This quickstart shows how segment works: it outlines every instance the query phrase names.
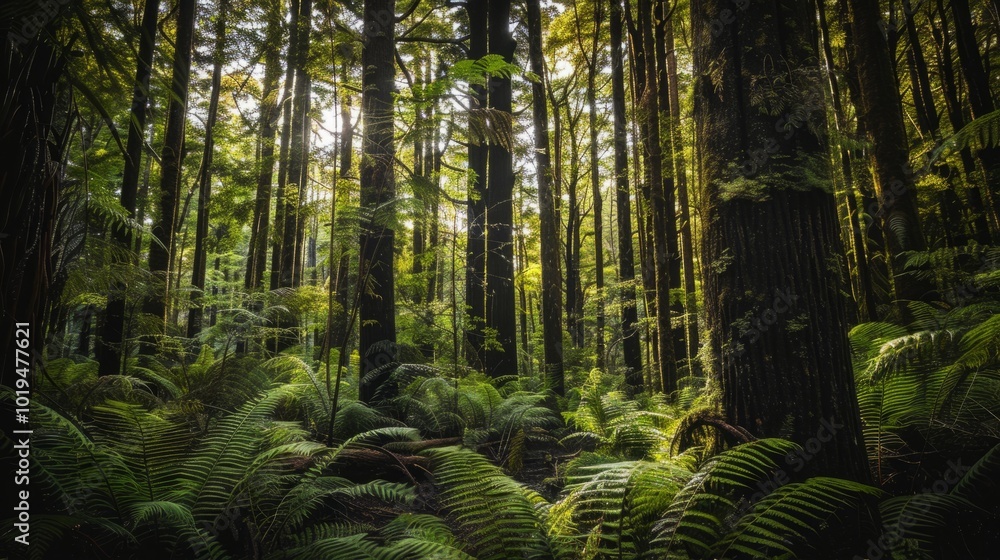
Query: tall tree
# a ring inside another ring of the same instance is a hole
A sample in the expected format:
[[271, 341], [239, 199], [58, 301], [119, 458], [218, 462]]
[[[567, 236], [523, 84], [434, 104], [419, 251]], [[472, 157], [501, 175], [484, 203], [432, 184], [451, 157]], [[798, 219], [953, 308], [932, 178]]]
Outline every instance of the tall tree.
[[642, 140], [648, 181], [652, 244], [655, 280], [656, 326], [655, 334], [658, 353], [657, 370], [659, 388], [668, 395], [677, 388], [675, 353], [672, 338], [670, 294], [671, 282], [671, 248], [677, 246], [669, 240], [676, 236], [673, 217], [673, 208], [667, 205], [672, 198], [669, 194], [673, 191], [672, 164], [664, 165], [665, 154], [669, 154], [670, 148], [664, 151], [662, 139], [670, 136], [661, 134], [660, 119], [661, 99], [659, 93], [659, 75], [657, 69], [656, 31], [654, 5], [651, 0], [639, 0], [636, 20], [644, 54], [644, 68], [636, 70], [645, 74], [644, 88], [642, 92], [642, 107], [646, 128], [645, 136]]
[[[468, 312], [468, 319], [465, 330], [467, 364], [480, 370], [485, 369], [485, 299], [486, 231], [485, 227], [487, 166], [489, 154], [485, 138], [470, 137], [468, 149], [469, 195], [467, 210], [466, 282], [465, 301]], [[478, 60], [488, 54], [488, 26], [487, 1], [467, 2], [465, 6], [469, 22], [469, 57]], [[486, 88], [474, 83], [471, 87], [469, 120], [481, 119], [487, 104]], [[472, 127], [470, 123], [470, 136]]]
[[635, 278], [635, 268], [628, 168], [628, 153], [626, 127], [626, 106], [624, 80], [623, 27], [623, 16], [621, 0], [611, 0], [609, 13], [612, 84], [614, 159], [619, 259], [619, 271], [621, 310], [622, 347], [625, 365], [625, 378], [627, 387], [633, 395], [642, 391], [642, 358], [639, 332], [637, 327], [638, 319], [634, 282]]
[[215, 138], [214, 131], [218, 116], [226, 38], [226, 18], [228, 14], [228, 0], [220, 0], [215, 25], [215, 41], [213, 51], [213, 66], [208, 111], [205, 123], [205, 135], [202, 160], [197, 179], [198, 185], [198, 205], [194, 259], [192, 274], [192, 284], [194, 288], [191, 298], [191, 308], [188, 315], [187, 336], [194, 339], [201, 331], [203, 314], [202, 299], [206, 278], [209, 217]]
[[[134, 217], [136, 213], [140, 163], [146, 129], [149, 87], [156, 36], [156, 27], [159, 9], [159, 0], [147, 0], [144, 4], [137, 53], [137, 62], [130, 115], [130, 120], [120, 198], [121, 204], [130, 217]], [[125, 326], [126, 296], [127, 284], [115, 283], [110, 290], [95, 350], [100, 375], [115, 375], [121, 372]], [[115, 225], [111, 237], [121, 250], [130, 251], [132, 246], [132, 230], [124, 225]]]
[[362, 359], [360, 397], [364, 402], [371, 402], [388, 375], [385, 366], [396, 359], [393, 229], [395, 185], [394, 165], [395, 153], [393, 117], [393, 95], [395, 72], [395, 0], [364, 0], [364, 41], [362, 53], [362, 104], [363, 132], [360, 174], [363, 221], [361, 228], [359, 273], [360, 331], [359, 347]]
[[[841, 167], [844, 180], [845, 199], [848, 209], [856, 282], [853, 282], [855, 302], [858, 307], [858, 319], [862, 321], [878, 320], [878, 307], [868, 257], [867, 239], [861, 228], [861, 217], [856, 203], [854, 175], [850, 150], [845, 143], [841, 145], [840, 154]], [[817, 6], [819, 23], [822, 34], [822, 44], [834, 114], [834, 125], [839, 133], [844, 134], [847, 129], [847, 118], [843, 105], [837, 76], [824, 3], [820, 2]]]
[[586, 96], [589, 125], [589, 145], [591, 194], [593, 199], [595, 263], [595, 286], [598, 293], [597, 297], [595, 349], [597, 357], [596, 367], [603, 370], [605, 366], [605, 333], [604, 278], [603, 211], [603, 199], [600, 186], [600, 167], [599, 163], [597, 95], [598, 58], [603, 15], [603, 4], [599, 2], [593, 3], [593, 25], [589, 53], [584, 49], [583, 35], [576, 1], [573, 2], [577, 39], [587, 67], [587, 77]]
[[311, 94], [311, 79], [307, 69], [309, 57], [312, 14], [312, 0], [299, 0], [294, 49], [295, 57], [290, 63], [294, 66], [295, 80], [293, 97], [288, 160], [288, 175], [286, 188], [295, 190], [286, 193], [286, 204], [282, 236], [279, 287], [293, 287], [301, 284], [302, 272], [302, 253], [305, 221], [302, 215], [308, 191], [307, 179], [308, 175], [309, 139], [311, 131], [311, 123], [309, 117]]
[[558, 234], [558, 218], [555, 211], [548, 124], [548, 114], [545, 93], [545, 78], [542, 37], [542, 26], [539, 0], [527, 0], [527, 12], [529, 43], [530, 70], [540, 78], [532, 84], [532, 102], [536, 175], [538, 186], [538, 201], [540, 225], [541, 279], [541, 294], [544, 364], [546, 387], [558, 395], [564, 395], [564, 377], [561, 305]]
[[[514, 184], [512, 148], [509, 132], [502, 132], [490, 143], [486, 198], [487, 226], [486, 245], [487, 251], [486, 274], [486, 326], [496, 335], [496, 344], [489, 347], [486, 353], [487, 373], [494, 376], [517, 375], [516, 306], [514, 276], [513, 211], [513, 188]], [[515, 44], [510, 31], [511, 0], [490, 0], [488, 11], [489, 53], [502, 56], [506, 62], [513, 62]], [[509, 128], [512, 106], [512, 93], [511, 80], [508, 74], [490, 75], [489, 108], [501, 127]]]
[[[187, 106], [196, 9], [196, 0], [179, 0], [170, 99], [167, 112], [167, 122], [161, 157], [161, 179], [159, 193], [159, 214], [153, 226], [149, 254], [149, 271], [163, 280], [164, 288], [157, 294], [147, 299], [143, 305], [143, 312], [153, 316], [160, 324], [158, 330], [162, 333], [165, 326], [168, 298], [170, 250], [174, 245], [174, 238], [186, 123]], [[147, 343], [142, 350], [146, 353], [152, 353], [153, 345]]]
[[685, 298], [684, 305], [686, 332], [686, 350], [688, 360], [693, 359], [698, 351], [697, 298], [696, 294], [693, 240], [688, 194], [687, 171], [685, 160], [681, 124], [679, 84], [673, 28], [673, 17], [677, 10], [673, 10], [664, 16], [664, 35], [669, 96], [669, 127], [672, 143], [677, 208], [679, 219], [680, 248], [683, 265]]
[[[955, 37], [959, 60], [968, 88], [968, 101], [971, 108], [973, 118], [977, 119], [995, 111], [996, 107], [990, 86], [990, 79], [980, 52], [974, 29], [970, 7], [968, 0], [952, 0], [950, 4], [955, 26]], [[1000, 146], [987, 146], [977, 152], [984, 171], [986, 188], [984, 192], [986, 201], [986, 211], [993, 234], [993, 240], [1000, 242], [1000, 185]]]
[[918, 211], [914, 174], [909, 164], [908, 145], [899, 92], [897, 88], [891, 53], [879, 24], [880, 16], [877, 3], [866, 0], [848, 0], [850, 11], [861, 103], [858, 109], [859, 119], [863, 121], [871, 142], [878, 207], [875, 213], [885, 235], [886, 248], [889, 254], [889, 267], [896, 296], [901, 300], [924, 300], [932, 294], [932, 288], [926, 276], [907, 269], [908, 252], [926, 250], [927, 246]]
[[[710, 24], [728, 5], [728, 0], [706, 0], [692, 4], [695, 86], [695, 112], [704, 221], [704, 289], [707, 323], [721, 387], [723, 409], [728, 421], [759, 437], [784, 436], [803, 444], [821, 433], [828, 439], [808, 466], [816, 471], [859, 480], [869, 480], [850, 358], [843, 284], [835, 264], [841, 249], [825, 136], [825, 107], [822, 78], [816, 67], [815, 11], [809, 2], [780, 0], [737, 13], [734, 21], [720, 27]], [[803, 126], [775, 136], [775, 114], [799, 114]], [[748, 153], [766, 155], [744, 166]], [[779, 78], [771, 72], [777, 63], [783, 70]]]
[[260, 142], [256, 197], [245, 279], [245, 289], [256, 290], [262, 288], [265, 269], [270, 222], [271, 192], [273, 181], [275, 157], [275, 137], [278, 119], [280, 115], [277, 104], [278, 86], [281, 72], [280, 43], [282, 36], [282, 24], [281, 1], [271, 0], [265, 7], [265, 16], [267, 20], [265, 35], [265, 67], [262, 87], [259, 118]]

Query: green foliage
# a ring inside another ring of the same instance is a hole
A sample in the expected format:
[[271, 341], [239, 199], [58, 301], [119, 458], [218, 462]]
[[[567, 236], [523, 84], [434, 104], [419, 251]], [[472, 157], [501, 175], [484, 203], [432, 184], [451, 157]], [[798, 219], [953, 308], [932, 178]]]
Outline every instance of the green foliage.
[[544, 501], [541, 497], [519, 485], [479, 454], [460, 448], [429, 449], [426, 453], [431, 459], [436, 484], [440, 493], [440, 500], [448, 518], [458, 526], [460, 536], [468, 545], [467, 552], [482, 560], [508, 558], [513, 554], [526, 558], [545, 557], [550, 554], [541, 519], [535, 505]]

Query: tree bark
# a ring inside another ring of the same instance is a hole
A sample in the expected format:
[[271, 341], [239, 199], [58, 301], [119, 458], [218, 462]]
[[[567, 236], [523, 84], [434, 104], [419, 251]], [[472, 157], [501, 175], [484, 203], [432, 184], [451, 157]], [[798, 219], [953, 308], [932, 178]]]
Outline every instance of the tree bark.
[[206, 278], [209, 217], [214, 151], [214, 129], [217, 121], [226, 41], [226, 18], [228, 11], [228, 1], [224, 0], [219, 4], [219, 12], [216, 17], [213, 69], [209, 105], [205, 126], [204, 148], [201, 166], [198, 173], [198, 205], [194, 260], [192, 271], [192, 285], [194, 289], [191, 296], [191, 306], [188, 317], [187, 334], [189, 338], [196, 338], [202, 329], [204, 311], [202, 301]]
[[536, 178], [538, 185], [538, 200], [540, 224], [541, 281], [541, 311], [545, 381], [546, 388], [561, 397], [565, 392], [564, 379], [561, 296], [560, 281], [558, 234], [558, 219], [554, 207], [548, 123], [548, 113], [545, 95], [545, 79], [542, 37], [542, 27], [539, 0], [527, 0], [527, 12], [529, 43], [530, 70], [540, 78], [532, 84], [532, 101]]
[[[513, 213], [513, 162], [511, 147], [495, 141], [489, 147], [488, 182], [486, 196], [487, 212], [486, 325], [496, 333], [497, 343], [486, 350], [487, 373], [493, 377], [517, 375], [516, 305], [514, 279], [514, 250], [512, 233]], [[511, 5], [510, 0], [489, 0], [489, 53], [501, 55], [507, 62], [513, 62], [515, 43], [509, 29]], [[512, 91], [510, 77], [490, 76], [489, 107], [496, 112], [510, 114], [512, 109]]]
[[282, 16], [279, 2], [272, 0], [268, 6], [265, 48], [265, 66], [259, 120], [260, 132], [260, 169], [258, 173], [255, 207], [248, 255], [247, 272], [244, 286], [249, 291], [255, 291], [262, 288], [265, 269], [269, 235], [271, 196], [275, 159], [275, 135], [280, 112], [277, 105], [278, 85], [281, 70], [280, 51], [280, 43], [282, 36]]
[[643, 390], [642, 371], [642, 358], [639, 332], [637, 328], [638, 318], [636, 301], [635, 272], [628, 165], [628, 152], [626, 128], [626, 106], [624, 80], [623, 19], [621, 0], [611, 0], [610, 11], [610, 36], [612, 83], [613, 126], [617, 224], [618, 234], [622, 345], [625, 367], [625, 382], [631, 397]]
[[[159, 10], [159, 0], [147, 0], [144, 5], [140, 31], [136, 70], [130, 115], [130, 120], [120, 198], [121, 205], [131, 218], [136, 217], [138, 184], [144, 136], [146, 128], [149, 87], [156, 34], [156, 27]], [[98, 342], [95, 346], [95, 356], [98, 362], [98, 374], [102, 376], [120, 374], [122, 366], [127, 284], [116, 282], [109, 291], [108, 299], [99, 330]], [[120, 250], [126, 251], [132, 248], [132, 229], [118, 225], [113, 228], [112, 239]]]
[[363, 135], [360, 177], [363, 220], [360, 241], [361, 250], [359, 267], [360, 331], [359, 345], [362, 361], [359, 395], [363, 402], [395, 396], [391, 387], [383, 387], [390, 373], [386, 367], [396, 360], [395, 300], [394, 287], [394, 232], [391, 225], [394, 208], [390, 203], [395, 198], [393, 100], [395, 69], [395, 36], [394, 32], [395, 0], [365, 0], [365, 34], [362, 55], [362, 95]]
[[[143, 305], [143, 312], [156, 318], [160, 323], [157, 329], [161, 335], [165, 332], [167, 304], [170, 295], [168, 288], [170, 250], [174, 245], [175, 223], [181, 172], [181, 163], [186, 125], [186, 116], [196, 8], [196, 0], [179, 0], [172, 78], [171, 95], [167, 112], [168, 116], [161, 158], [161, 180], [159, 196], [159, 214], [151, 232], [154, 239], [150, 242], [149, 259], [149, 270], [155, 276], [162, 279], [164, 286], [160, 293], [147, 299]], [[153, 354], [156, 340], [147, 339], [142, 348], [143, 354]]]
[[[469, 366], [481, 371], [485, 370], [485, 312], [486, 218], [486, 192], [488, 149], [484, 139], [469, 138], [468, 165], [470, 173], [469, 197], [467, 210], [466, 303], [468, 319], [465, 329], [466, 343], [466, 359]], [[487, 1], [465, 3], [465, 7], [469, 20], [470, 49], [469, 58], [477, 60], [488, 54], [488, 24]], [[473, 84], [469, 101], [471, 110], [481, 110], [487, 106], [486, 88]], [[477, 118], [470, 113], [470, 119]]]
[[[704, 289], [707, 325], [721, 385], [723, 410], [729, 421], [760, 437], [786, 437], [804, 445], [820, 433], [831, 436], [806, 466], [812, 472], [864, 481], [869, 479], [853, 378], [841, 277], [833, 266], [841, 249], [825, 135], [825, 107], [822, 79], [816, 69], [815, 10], [811, 3], [783, 0], [737, 13], [735, 22], [720, 28], [709, 23], [730, 4], [727, 0], [707, 0], [692, 4], [695, 83], [695, 110], [704, 219]], [[777, 112], [797, 115], [803, 126], [775, 135], [776, 119], [768, 115]], [[762, 79], [778, 61], [784, 69], [781, 79]]]
[[881, 222], [889, 255], [889, 267], [897, 300], [925, 300], [933, 297], [933, 287], [925, 275], [906, 268], [907, 252], [926, 251], [926, 243], [918, 211], [914, 174], [909, 164], [907, 136], [903, 120], [901, 101], [894, 77], [890, 53], [880, 27], [878, 5], [867, 0], [849, 0], [849, 4], [862, 106], [858, 107], [859, 119], [863, 121], [873, 148], [872, 153], [876, 177], [877, 209], [868, 208]]
[[659, 79], [657, 68], [657, 56], [654, 6], [652, 0], [640, 0], [637, 21], [645, 55], [645, 87], [642, 94], [643, 117], [646, 121], [647, 132], [642, 141], [649, 171], [650, 207], [652, 222], [656, 310], [656, 336], [658, 355], [658, 373], [661, 390], [668, 395], [677, 389], [677, 376], [674, 349], [672, 338], [670, 293], [671, 283], [671, 237], [675, 235], [675, 231], [672, 208], [668, 206], [673, 188], [672, 164], [664, 166], [664, 151], [661, 143]]

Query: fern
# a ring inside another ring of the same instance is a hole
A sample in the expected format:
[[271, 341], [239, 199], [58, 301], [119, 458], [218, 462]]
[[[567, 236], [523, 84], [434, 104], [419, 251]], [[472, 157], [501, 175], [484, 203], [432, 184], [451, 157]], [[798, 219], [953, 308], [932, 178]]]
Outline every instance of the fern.
[[460, 538], [467, 543], [466, 552], [481, 560], [510, 558], [513, 554], [522, 557], [543, 557], [550, 553], [541, 522], [533, 504], [533, 496], [480, 455], [460, 448], [442, 448], [425, 451], [432, 461], [432, 468], [443, 505], [450, 519], [458, 525]]

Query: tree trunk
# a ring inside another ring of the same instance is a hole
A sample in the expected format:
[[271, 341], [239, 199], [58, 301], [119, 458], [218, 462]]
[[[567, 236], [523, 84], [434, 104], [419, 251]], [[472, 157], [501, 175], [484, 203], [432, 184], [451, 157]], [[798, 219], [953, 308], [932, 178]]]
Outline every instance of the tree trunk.
[[[845, 145], [840, 148], [840, 158], [845, 185], [845, 198], [848, 208], [855, 269], [857, 273], [857, 283], [851, 282], [854, 289], [854, 298], [859, 310], [858, 320], [862, 322], [878, 320], [878, 303], [875, 297], [868, 257], [867, 241], [861, 229], [861, 221], [854, 194], [855, 186], [850, 151]], [[847, 131], [847, 121], [840, 95], [830, 39], [830, 35], [823, 3], [818, 3], [818, 18], [822, 35], [822, 42], [833, 106], [835, 119], [834, 123], [838, 131], [844, 136]]]
[[187, 334], [189, 338], [196, 338], [201, 331], [204, 311], [201, 301], [205, 290], [211, 185], [213, 170], [214, 144], [214, 129], [217, 121], [226, 41], [226, 25], [225, 18], [228, 12], [228, 1], [224, 0], [220, 3], [216, 21], [213, 70], [209, 106], [205, 126], [204, 149], [201, 166], [198, 173], [198, 206], [194, 261], [192, 271], [192, 285], [194, 289], [191, 296], [191, 306], [188, 317]]
[[550, 156], [547, 108], [545, 96], [545, 79], [542, 38], [542, 30], [539, 0], [527, 0], [527, 11], [529, 42], [529, 54], [531, 70], [540, 79], [532, 84], [532, 100], [536, 177], [538, 184], [538, 199], [540, 226], [542, 332], [543, 338], [545, 385], [547, 389], [560, 396], [565, 395], [564, 379], [561, 299], [558, 238], [558, 219], [555, 211], [552, 172], [550, 166]]
[[670, 292], [671, 285], [671, 248], [670, 237], [675, 235], [675, 228], [671, 228], [673, 211], [668, 205], [672, 197], [668, 193], [673, 191], [672, 164], [664, 167], [664, 151], [661, 144], [660, 121], [660, 100], [658, 88], [657, 55], [653, 3], [649, 0], [640, 0], [637, 20], [644, 54], [645, 87], [642, 94], [643, 117], [646, 121], [646, 136], [642, 139], [649, 179], [652, 244], [654, 259], [656, 313], [656, 336], [658, 355], [658, 373], [661, 390], [668, 395], [674, 392], [677, 387], [675, 355], [672, 340]]
[[897, 300], [924, 300], [933, 297], [933, 287], [925, 275], [906, 269], [907, 252], [923, 251], [927, 248], [918, 211], [914, 174], [909, 165], [907, 138], [899, 93], [895, 82], [890, 53], [879, 25], [878, 5], [867, 0], [849, 0], [855, 54], [862, 103], [858, 110], [860, 120], [864, 122], [871, 143], [876, 179], [877, 209], [870, 209], [881, 222], [889, 255], [889, 267]]
[[[596, 368], [605, 370], [605, 318], [604, 297], [603, 210], [603, 199], [600, 187], [600, 176], [598, 154], [598, 134], [596, 77], [598, 72], [598, 52], [600, 32], [603, 16], [603, 8], [601, 3], [594, 3], [593, 36], [590, 55], [587, 61], [587, 87], [586, 94], [588, 109], [590, 139], [590, 173], [594, 218], [595, 270], [595, 279], [597, 291], [596, 330], [595, 344], [596, 358]], [[578, 39], [582, 50], [583, 42], [578, 23], [577, 26]]]
[[[972, 110], [973, 119], [981, 118], [996, 110], [990, 87], [990, 81], [977, 42], [968, 0], [951, 0], [951, 6], [955, 24], [955, 36], [959, 60], [965, 80], [968, 85], [968, 100]], [[1000, 147], [991, 146], [979, 150], [977, 154], [982, 165], [985, 177], [985, 206], [988, 221], [992, 229], [994, 243], [1000, 243]]]
[[281, 252], [281, 265], [278, 287], [295, 287], [301, 285], [302, 275], [301, 258], [305, 223], [302, 214], [308, 189], [307, 181], [308, 171], [308, 146], [311, 129], [309, 116], [311, 80], [306, 68], [309, 56], [312, 0], [299, 0], [295, 51], [295, 56], [291, 63], [294, 67], [295, 77], [289, 148], [287, 188], [294, 189], [286, 199]]
[[[485, 309], [486, 223], [486, 192], [488, 149], [484, 138], [469, 138], [468, 159], [470, 178], [467, 222], [466, 293], [465, 303], [468, 311], [468, 320], [465, 328], [466, 336], [466, 359], [469, 366], [480, 371], [485, 371]], [[470, 43], [469, 58], [478, 60], [488, 53], [488, 18], [486, 1], [466, 3], [465, 7], [469, 20]], [[471, 88], [469, 104], [472, 111], [483, 110], [487, 105], [486, 88], [474, 84]], [[474, 114], [470, 114], [469, 119], [477, 118]]]
[[623, 19], [621, 0], [611, 0], [610, 11], [610, 37], [612, 82], [613, 126], [615, 160], [616, 207], [618, 236], [622, 335], [622, 345], [625, 367], [625, 382], [631, 397], [642, 391], [642, 358], [639, 332], [637, 328], [638, 319], [636, 301], [635, 272], [628, 165], [626, 122], [626, 105], [624, 84]]
[[[136, 70], [130, 116], [130, 120], [120, 198], [121, 205], [131, 219], [136, 216], [138, 183], [144, 135], [146, 129], [149, 88], [159, 6], [159, 0], [146, 0], [144, 7], [140, 31]], [[98, 340], [95, 349], [99, 375], [118, 375], [122, 370], [123, 346], [127, 284], [115, 282], [109, 291], [107, 303], [99, 330]], [[119, 250], [127, 251], [132, 249], [132, 228], [116, 225], [112, 231], [112, 238]], [[113, 251], [111, 258], [115, 259]]]
[[[495, 377], [517, 374], [516, 306], [514, 280], [514, 249], [512, 236], [514, 179], [511, 147], [495, 141], [489, 145], [488, 185], [486, 195], [487, 211], [486, 326], [496, 332], [497, 344], [487, 350], [486, 355], [488, 374]], [[513, 62], [515, 43], [509, 29], [511, 0], [489, 0], [488, 19], [489, 53], [501, 55], [507, 62]], [[510, 114], [512, 109], [512, 91], [510, 77], [490, 76], [489, 106], [492, 111]]]
[[667, 72], [669, 93], [670, 129], [672, 144], [677, 203], [680, 221], [679, 225], [681, 246], [681, 257], [683, 266], [685, 299], [683, 308], [686, 328], [686, 344], [687, 359], [691, 360], [697, 355], [699, 341], [696, 287], [693, 242], [688, 197], [687, 172], [683, 148], [679, 95], [679, 83], [673, 32], [673, 20], [672, 16], [664, 18]]
[[[941, 16], [941, 27], [936, 26], [934, 17], [930, 18], [932, 32], [937, 48], [939, 74], [948, 117], [954, 131], [960, 130], [966, 123], [963, 104], [959, 101], [957, 78], [956, 79], [951, 47], [951, 39], [946, 11], [942, 0], [937, 0], [936, 12]], [[983, 245], [991, 244], [990, 228], [984, 201], [975, 177], [976, 165], [970, 149], [966, 147], [959, 151], [962, 161], [972, 225], [973, 235], [977, 242]]]
[[363, 135], [360, 177], [363, 219], [360, 241], [361, 250], [359, 267], [360, 333], [359, 343], [362, 360], [359, 394], [362, 401], [367, 402], [394, 396], [394, 390], [384, 386], [390, 372], [384, 367], [396, 360], [394, 272], [394, 232], [390, 225], [394, 207], [389, 204], [395, 196], [394, 155], [393, 95], [395, 71], [395, 41], [394, 28], [395, 0], [365, 0], [365, 35], [362, 56], [362, 95]]
[[[160, 293], [147, 299], [143, 306], [143, 312], [152, 316], [160, 323], [157, 329], [161, 335], [165, 332], [169, 279], [170, 250], [174, 245], [175, 224], [178, 192], [180, 186], [182, 153], [186, 126], [186, 116], [196, 8], [196, 0], [179, 0], [170, 102], [167, 111], [168, 117], [161, 156], [161, 180], [159, 196], [159, 214], [151, 233], [155, 239], [150, 243], [149, 258], [149, 270], [158, 280], [162, 278], [164, 286]], [[153, 354], [156, 340], [147, 340], [142, 349], [144, 354]]]
[[291, 0], [290, 9], [289, 37], [286, 58], [286, 68], [281, 105], [282, 121], [278, 162], [278, 181], [275, 193], [275, 208], [274, 231], [271, 236], [272, 253], [269, 286], [272, 291], [278, 289], [283, 272], [283, 254], [287, 205], [285, 188], [288, 181], [289, 156], [292, 137], [293, 93], [297, 55], [296, 51], [299, 43], [297, 39], [298, 34], [299, 0]]
[[259, 120], [260, 132], [260, 168], [257, 181], [256, 200], [249, 247], [245, 287], [249, 292], [262, 289], [269, 236], [271, 195], [275, 158], [275, 136], [278, 118], [280, 114], [277, 103], [278, 85], [281, 70], [280, 51], [280, 43], [282, 36], [282, 16], [279, 2], [272, 0], [268, 6], [265, 48], [265, 66]]
[[[735, 23], [721, 28], [702, 24], [713, 20], [729, 4], [727, 0], [706, 0], [692, 5], [695, 84], [695, 109], [704, 217], [704, 287], [707, 326], [720, 378], [723, 408], [728, 420], [759, 437], [786, 437], [804, 445], [820, 433], [830, 438], [807, 465], [809, 472], [869, 481], [851, 364], [842, 280], [829, 266], [841, 251], [825, 135], [825, 106], [822, 81], [816, 71], [815, 10], [812, 4], [785, 0], [740, 12]], [[798, 116], [804, 126], [776, 137], [775, 109]], [[774, 61], [782, 62], [782, 79], [768, 79]]]

